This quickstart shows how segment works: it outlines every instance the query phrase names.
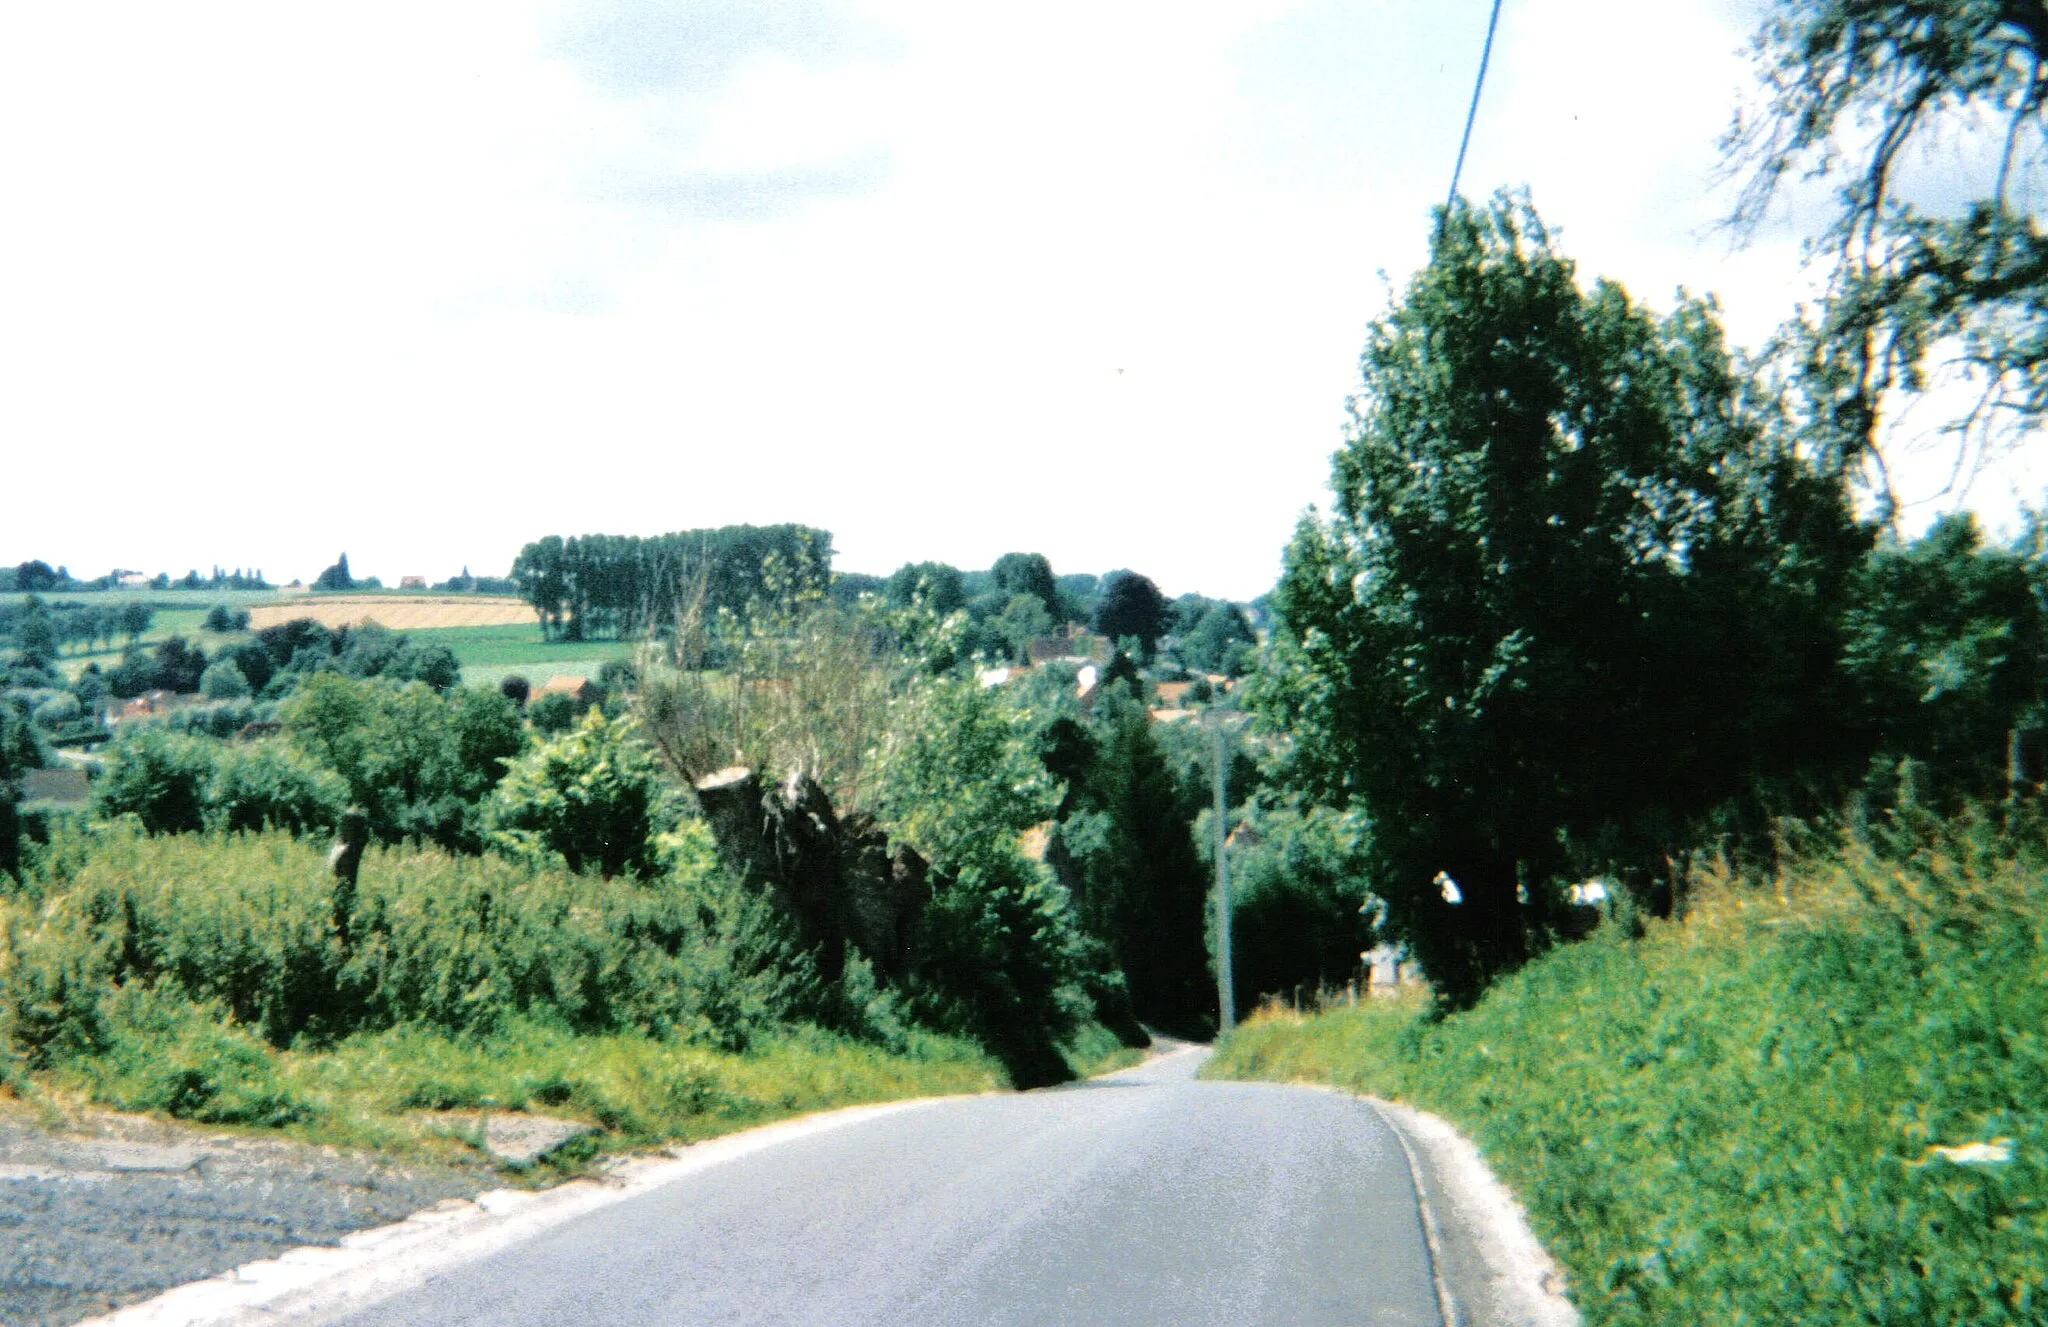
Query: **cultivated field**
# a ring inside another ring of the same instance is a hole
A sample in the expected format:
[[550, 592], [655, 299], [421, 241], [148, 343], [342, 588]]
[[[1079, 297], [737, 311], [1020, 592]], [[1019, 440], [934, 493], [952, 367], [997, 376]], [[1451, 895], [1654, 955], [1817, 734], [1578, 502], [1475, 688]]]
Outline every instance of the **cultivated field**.
[[251, 607], [250, 629], [260, 630], [298, 619], [310, 619], [330, 628], [361, 625], [373, 621], [391, 630], [405, 632], [448, 628], [537, 625], [538, 618], [531, 606], [518, 598], [451, 595], [447, 597], [343, 595], [331, 597], [306, 598]]

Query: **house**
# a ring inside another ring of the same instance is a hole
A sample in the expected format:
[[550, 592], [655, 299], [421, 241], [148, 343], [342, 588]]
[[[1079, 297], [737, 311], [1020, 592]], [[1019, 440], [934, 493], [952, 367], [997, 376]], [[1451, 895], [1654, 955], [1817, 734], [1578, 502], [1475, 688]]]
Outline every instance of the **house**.
[[1032, 666], [1056, 662], [1083, 664], [1091, 663], [1105, 668], [1114, 657], [1115, 645], [1108, 638], [1095, 634], [1076, 624], [1069, 624], [1060, 634], [1032, 639], [1027, 645], [1027, 657]]
[[532, 690], [528, 699], [528, 704], [550, 695], [567, 695], [581, 705], [593, 704], [599, 697], [599, 689], [590, 679], [575, 675], [556, 675]]
[[[1410, 961], [1406, 947], [1383, 944], [1360, 955], [1367, 991], [1371, 994], [1393, 994], [1398, 990], [1404, 979], [1403, 966]], [[1413, 971], [1411, 966], [1408, 976], [1412, 979]]]
[[121, 571], [116, 574], [116, 583], [119, 588], [130, 589], [149, 588], [152, 579], [147, 575], [139, 572]]
[[427, 579], [423, 576], [415, 575], [402, 576], [398, 588], [402, 590], [425, 590], [429, 588]]
[[107, 727], [125, 720], [143, 719], [162, 715], [167, 713], [182, 701], [178, 694], [162, 689], [152, 689], [121, 703], [117, 712], [110, 709], [102, 718]]

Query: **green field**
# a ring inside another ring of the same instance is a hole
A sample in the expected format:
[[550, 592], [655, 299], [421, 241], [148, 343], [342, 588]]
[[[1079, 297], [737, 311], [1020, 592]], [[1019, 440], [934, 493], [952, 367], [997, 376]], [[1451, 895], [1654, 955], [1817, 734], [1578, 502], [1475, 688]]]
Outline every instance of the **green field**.
[[494, 686], [508, 676], [518, 674], [537, 686], [556, 676], [596, 677], [605, 662], [631, 658], [633, 643], [621, 641], [552, 641], [543, 639], [537, 626], [515, 625], [507, 626], [442, 628], [407, 632], [408, 638], [422, 644], [446, 646], [461, 664], [465, 684]]
[[[632, 657], [633, 643], [622, 641], [551, 641], [543, 638], [537, 625], [511, 625], [406, 630], [403, 634], [418, 643], [446, 646], [461, 663], [466, 685], [495, 686], [509, 675], [521, 675], [537, 686], [556, 676], [596, 677], [605, 662]], [[177, 635], [215, 655], [224, 646], [247, 638], [247, 633], [214, 633], [203, 630], [203, 619], [217, 603], [241, 610], [305, 597], [305, 591], [192, 591], [122, 590], [118, 591], [76, 591], [43, 596], [48, 603], [73, 602], [110, 607], [140, 600], [156, 609], [149, 629], [138, 640], [148, 648]], [[56, 665], [67, 678], [74, 678], [91, 662], [109, 669], [120, 660], [125, 643], [109, 648], [73, 648], [62, 651]], [[27, 596], [0, 593], [0, 602], [18, 602]], [[386, 590], [366, 593], [388, 598], [397, 592]], [[321, 599], [345, 599], [348, 594], [321, 595]]]

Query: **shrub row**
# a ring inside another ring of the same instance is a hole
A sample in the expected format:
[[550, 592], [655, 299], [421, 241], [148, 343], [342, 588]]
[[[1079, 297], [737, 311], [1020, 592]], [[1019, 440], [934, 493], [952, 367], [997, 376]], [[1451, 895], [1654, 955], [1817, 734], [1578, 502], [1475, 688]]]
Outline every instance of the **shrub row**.
[[667, 841], [671, 867], [652, 882], [601, 881], [534, 864], [375, 847], [365, 856], [355, 905], [337, 897], [318, 849], [280, 832], [147, 837], [132, 822], [59, 830], [38, 873], [0, 904], [0, 1032], [31, 1068], [98, 1053], [110, 1045], [110, 1000], [137, 986], [212, 1006], [275, 1046], [320, 1044], [364, 1030], [413, 1025], [469, 1036], [486, 1035], [517, 1018], [581, 1034], [628, 1032], [736, 1049], [821, 998], [807, 961], [790, 953], [780, 923], [760, 901], [727, 884], [700, 829], [690, 825]]

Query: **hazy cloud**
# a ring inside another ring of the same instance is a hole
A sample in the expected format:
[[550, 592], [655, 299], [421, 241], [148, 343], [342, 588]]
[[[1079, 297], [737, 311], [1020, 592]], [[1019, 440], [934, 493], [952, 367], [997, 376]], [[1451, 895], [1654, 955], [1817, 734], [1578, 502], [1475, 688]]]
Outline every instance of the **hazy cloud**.
[[866, 194], [882, 187], [889, 175], [889, 159], [879, 155], [841, 163], [757, 171], [727, 172], [702, 171], [615, 175], [599, 187], [598, 194], [603, 199], [659, 209], [679, 218], [693, 220], [756, 221], [784, 216], [813, 201]]
[[597, 86], [622, 94], [699, 93], [719, 84], [747, 59], [770, 54], [809, 63], [836, 62], [881, 54], [891, 46], [889, 31], [829, 0], [589, 0], [578, 5], [559, 33], [558, 52]]

